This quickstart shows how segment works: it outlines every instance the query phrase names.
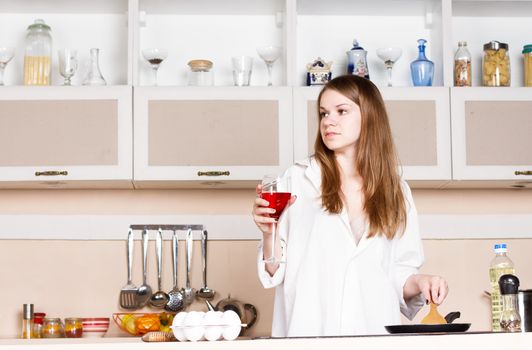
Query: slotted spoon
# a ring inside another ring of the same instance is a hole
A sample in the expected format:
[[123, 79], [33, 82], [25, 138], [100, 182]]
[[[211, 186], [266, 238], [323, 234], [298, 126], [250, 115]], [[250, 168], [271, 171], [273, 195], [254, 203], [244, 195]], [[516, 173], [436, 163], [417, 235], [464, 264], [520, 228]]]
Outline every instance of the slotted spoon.
[[139, 305], [138, 305], [136, 296], [137, 294], [137, 288], [132, 282], [132, 277], [131, 279], [132, 271], [133, 249], [133, 232], [130, 228], [128, 232], [127, 243], [127, 284], [121, 289], [119, 297], [120, 307], [124, 309], [137, 309]]
[[430, 310], [428, 314], [421, 320], [421, 324], [447, 324], [447, 322], [445, 318], [437, 311], [437, 305], [433, 303], [430, 303]]

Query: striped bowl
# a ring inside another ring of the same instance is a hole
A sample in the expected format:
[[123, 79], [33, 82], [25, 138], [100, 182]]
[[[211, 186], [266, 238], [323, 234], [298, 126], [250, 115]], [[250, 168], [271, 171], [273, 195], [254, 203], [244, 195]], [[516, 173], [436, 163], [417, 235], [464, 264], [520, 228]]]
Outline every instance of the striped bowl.
[[82, 320], [83, 332], [82, 337], [103, 337], [109, 328], [110, 318], [105, 317], [103, 318], [83, 318]]

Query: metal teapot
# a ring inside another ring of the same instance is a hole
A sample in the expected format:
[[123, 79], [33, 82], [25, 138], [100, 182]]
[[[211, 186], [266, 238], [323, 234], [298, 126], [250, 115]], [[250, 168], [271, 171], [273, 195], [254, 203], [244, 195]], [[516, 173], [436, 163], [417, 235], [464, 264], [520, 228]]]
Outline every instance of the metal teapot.
[[247, 325], [247, 327], [243, 328], [242, 333], [246, 330], [250, 329], [254, 325], [256, 321], [258, 316], [258, 312], [255, 306], [251, 304], [242, 302], [232, 298], [230, 293], [227, 298], [220, 300], [214, 307], [207, 299], [206, 302], [210, 310], [217, 311], [224, 311], [231, 310], [237, 313], [240, 318], [242, 323]]

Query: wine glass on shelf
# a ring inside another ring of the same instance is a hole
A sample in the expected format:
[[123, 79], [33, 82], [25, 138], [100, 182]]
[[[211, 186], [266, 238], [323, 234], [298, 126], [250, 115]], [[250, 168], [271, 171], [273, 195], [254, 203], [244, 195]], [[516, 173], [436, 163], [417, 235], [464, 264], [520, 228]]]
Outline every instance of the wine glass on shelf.
[[268, 208], [275, 209], [275, 213], [269, 215], [276, 220], [273, 224], [272, 222], [271, 245], [271, 257], [263, 260], [268, 263], [283, 263], [284, 261], [275, 258], [276, 227], [279, 219], [287, 205], [291, 197], [290, 185], [290, 181], [289, 177], [280, 177], [276, 175], [265, 175], [262, 180], [261, 198], [262, 198], [269, 202]]
[[5, 68], [14, 56], [14, 48], [12, 47], [0, 47], [0, 86], [4, 86], [4, 74]]
[[71, 86], [71, 79], [77, 69], [78, 64], [77, 57], [77, 51], [70, 49], [58, 49], [59, 65], [59, 70], [61, 75], [64, 79], [63, 86]]
[[142, 55], [148, 62], [150, 64], [153, 71], [154, 81], [154, 85], [157, 85], [157, 72], [161, 63], [168, 57], [168, 51], [164, 49], [152, 48], [142, 49]]
[[392, 70], [395, 63], [401, 57], [402, 53], [402, 49], [395, 47], [387, 47], [385, 48], [378, 48], [376, 52], [378, 57], [383, 60], [386, 69], [388, 73], [388, 79], [387, 86], [390, 87], [392, 86]]
[[278, 58], [280, 57], [281, 53], [281, 48], [276, 46], [268, 45], [270, 46], [263, 46], [257, 48], [257, 53], [266, 64], [268, 72], [268, 86], [272, 86], [272, 73], [273, 65]]

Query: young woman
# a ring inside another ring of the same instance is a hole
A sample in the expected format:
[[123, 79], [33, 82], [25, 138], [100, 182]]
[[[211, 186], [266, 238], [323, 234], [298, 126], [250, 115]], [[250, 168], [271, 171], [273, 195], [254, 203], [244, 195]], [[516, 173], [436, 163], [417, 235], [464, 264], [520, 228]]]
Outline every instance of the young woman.
[[409, 187], [398, 175], [398, 163], [384, 102], [376, 86], [366, 79], [351, 75], [337, 77], [325, 85], [318, 98], [320, 124], [315, 143], [315, 155], [289, 168], [284, 175], [289, 179], [293, 196], [277, 226], [278, 238], [275, 245], [275, 255], [285, 263], [263, 263], [271, 254], [271, 229], [273, 209], [268, 208], [268, 202], [260, 198], [261, 186], [257, 185], [252, 215], [255, 222], [263, 234], [263, 243], [259, 246], [258, 269], [260, 280], [266, 288], [276, 287], [272, 332], [273, 336], [305, 336], [378, 334], [386, 333], [384, 326], [400, 324], [400, 312], [411, 319], [426, 302], [441, 304], [448, 292], [446, 280], [438, 276], [418, 274], [423, 258], [417, 215]]

